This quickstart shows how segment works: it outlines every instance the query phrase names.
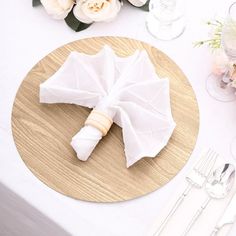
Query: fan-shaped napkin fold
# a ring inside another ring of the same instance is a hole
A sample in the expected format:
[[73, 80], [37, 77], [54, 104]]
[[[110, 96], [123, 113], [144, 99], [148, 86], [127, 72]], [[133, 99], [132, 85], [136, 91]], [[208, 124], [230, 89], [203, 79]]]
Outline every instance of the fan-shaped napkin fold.
[[[40, 102], [45, 103], [69, 103], [87, 107], [94, 108], [92, 114], [87, 120], [84, 127], [72, 138], [71, 144], [76, 152], [80, 160], [87, 160], [95, 147], [104, 134], [103, 130], [99, 127], [103, 120], [103, 128], [107, 122], [113, 122], [122, 127], [123, 138], [125, 149], [125, 153], [128, 167], [144, 157], [155, 157], [167, 143], [173, 132], [175, 125], [171, 112], [169, 90], [169, 79], [159, 79], [149, 58], [146, 51], [137, 51], [132, 55], [128, 57], [118, 57], [109, 46], [104, 46], [102, 50], [94, 55], [88, 55], [83, 53], [73, 52], [69, 55], [65, 62], [54, 75], [40, 85]], [[93, 123], [96, 116], [100, 119]]]

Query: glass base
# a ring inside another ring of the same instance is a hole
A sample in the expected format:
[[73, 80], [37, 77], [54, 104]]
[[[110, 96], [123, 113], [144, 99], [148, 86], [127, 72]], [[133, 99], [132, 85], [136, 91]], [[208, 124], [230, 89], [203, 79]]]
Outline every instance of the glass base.
[[206, 88], [209, 95], [213, 98], [219, 101], [224, 102], [231, 102], [235, 100], [236, 100], [236, 89], [227, 84], [222, 81], [222, 77], [221, 76], [217, 76], [213, 74], [210, 74], [207, 79], [206, 82]]
[[146, 26], [149, 33], [156, 38], [161, 40], [168, 41], [178, 38], [181, 34], [182, 35], [185, 29], [184, 20], [183, 18], [176, 19], [175, 21], [171, 22], [162, 22], [155, 17], [152, 12], [149, 12], [149, 13], [146, 20]]
[[229, 149], [231, 149], [231, 153], [234, 159], [236, 159], [236, 137], [235, 137], [232, 142], [231, 144], [231, 148]]

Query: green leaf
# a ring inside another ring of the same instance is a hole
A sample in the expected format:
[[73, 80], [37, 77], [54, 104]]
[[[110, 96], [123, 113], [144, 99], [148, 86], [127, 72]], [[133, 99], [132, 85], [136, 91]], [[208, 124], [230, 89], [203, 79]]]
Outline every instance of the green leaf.
[[32, 6], [35, 7], [41, 5], [41, 1], [39, 0], [33, 0], [32, 2]]
[[128, 0], [128, 3], [135, 7], [140, 8], [140, 9], [145, 11], [149, 11], [149, 4], [150, 0], [147, 0], [147, 1], [143, 6], [139, 7], [134, 5]]
[[73, 12], [73, 8], [65, 19], [66, 24], [72, 29], [77, 32], [81, 31], [89, 27], [92, 24], [87, 24], [79, 21], [74, 15]]
[[141, 9], [145, 11], [149, 11], [149, 4], [150, 0], [148, 0], [143, 6], [139, 7]]

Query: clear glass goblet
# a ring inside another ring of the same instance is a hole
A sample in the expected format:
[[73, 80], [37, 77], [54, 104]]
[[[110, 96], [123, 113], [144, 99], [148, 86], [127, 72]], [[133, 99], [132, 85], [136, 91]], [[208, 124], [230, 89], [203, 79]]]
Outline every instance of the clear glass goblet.
[[149, 13], [146, 20], [146, 25], [148, 30], [155, 38], [163, 40], [170, 40], [174, 39], [178, 37], [184, 32], [185, 26], [184, 14], [185, 8], [185, 0], [150, 0], [149, 7]]
[[[215, 99], [222, 102], [230, 102], [236, 100], [236, 89], [231, 86], [231, 80], [230, 78], [232, 71], [228, 70], [222, 75], [218, 76], [214, 74], [210, 74], [207, 79], [206, 82], [206, 88], [210, 96], [211, 96]], [[232, 65], [236, 64], [236, 2], [234, 2], [230, 7], [229, 9], [227, 18], [223, 25], [221, 39], [221, 43], [225, 53], [227, 56], [230, 64]]]

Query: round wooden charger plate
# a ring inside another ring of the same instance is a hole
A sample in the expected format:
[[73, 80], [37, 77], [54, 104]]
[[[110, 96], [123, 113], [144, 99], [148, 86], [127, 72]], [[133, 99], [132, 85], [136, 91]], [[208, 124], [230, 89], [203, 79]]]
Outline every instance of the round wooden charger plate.
[[[199, 118], [198, 107], [194, 93], [191, 86], [183, 73], [176, 64], [161, 51], [141, 41], [120, 37], [95, 37], [72, 42], [57, 49], [38, 62], [27, 75], [17, 92], [12, 113], [12, 129], [15, 142], [20, 155], [26, 165], [32, 172], [36, 176], [47, 185], [58, 192], [77, 199], [98, 202], [112, 202], [128, 200], [147, 194], [159, 188], [168, 182], [177, 174], [187, 161], [195, 145], [199, 126]], [[119, 56], [128, 56], [138, 49], [146, 49], [156, 69], [157, 74], [161, 77], [168, 77], [170, 81], [170, 92], [173, 117], [177, 125], [167, 146], [154, 159], [144, 158], [128, 169], [125, 164], [124, 146], [122, 139], [122, 130], [117, 125], [113, 125], [107, 136], [103, 138], [87, 162], [83, 162], [78, 160], [74, 151], [70, 145], [71, 138], [76, 134], [83, 125], [90, 111], [89, 109], [74, 105], [64, 104], [56, 104], [48, 105], [39, 103], [39, 84], [49, 78], [63, 63], [71, 51], [75, 50], [89, 54], [94, 54], [100, 50], [104, 44], [110, 45]]]

